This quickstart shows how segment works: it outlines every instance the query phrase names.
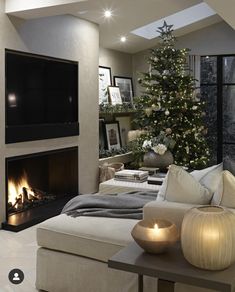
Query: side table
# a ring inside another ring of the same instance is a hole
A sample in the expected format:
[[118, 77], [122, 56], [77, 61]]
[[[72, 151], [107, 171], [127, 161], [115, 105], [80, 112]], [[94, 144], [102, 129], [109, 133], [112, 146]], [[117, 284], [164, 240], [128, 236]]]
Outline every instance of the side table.
[[154, 255], [146, 253], [134, 242], [122, 249], [108, 260], [108, 267], [129, 272], [138, 273], [138, 291], [143, 292], [143, 276], [158, 277], [158, 292], [173, 292], [175, 282], [177, 282], [204, 288], [212, 289], [224, 292], [235, 292], [235, 264], [222, 271], [207, 271], [194, 267], [186, 261], [182, 253], [179, 243], [172, 247], [164, 254]]

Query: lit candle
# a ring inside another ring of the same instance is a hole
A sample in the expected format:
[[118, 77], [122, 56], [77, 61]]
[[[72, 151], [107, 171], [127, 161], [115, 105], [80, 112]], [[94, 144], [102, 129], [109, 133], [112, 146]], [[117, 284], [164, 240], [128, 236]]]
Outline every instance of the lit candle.
[[154, 236], [158, 237], [160, 233], [160, 230], [157, 223], [155, 223], [153, 228], [153, 232]]
[[153, 241], [164, 241], [164, 228], [159, 228], [157, 223], [155, 223], [153, 228], [150, 228], [149, 231], [150, 231], [149, 234], [149, 239]]
[[145, 251], [156, 254], [164, 252], [168, 247], [176, 242], [178, 238], [178, 231], [175, 225], [169, 221], [162, 219], [158, 219], [154, 222], [151, 220], [143, 220], [137, 223], [134, 227], [131, 233], [134, 239], [140, 247], [142, 247]]

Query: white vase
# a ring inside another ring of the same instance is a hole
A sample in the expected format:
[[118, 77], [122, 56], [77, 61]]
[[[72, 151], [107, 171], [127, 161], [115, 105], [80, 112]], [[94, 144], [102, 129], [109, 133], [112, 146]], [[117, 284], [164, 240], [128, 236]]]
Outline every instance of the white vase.
[[189, 262], [193, 265], [200, 268], [210, 270], [221, 270], [226, 268], [232, 264], [235, 260], [235, 214], [225, 208], [218, 206], [203, 206], [201, 207], [194, 208], [187, 212], [183, 220], [181, 234], [181, 244], [184, 256], [187, 260]]

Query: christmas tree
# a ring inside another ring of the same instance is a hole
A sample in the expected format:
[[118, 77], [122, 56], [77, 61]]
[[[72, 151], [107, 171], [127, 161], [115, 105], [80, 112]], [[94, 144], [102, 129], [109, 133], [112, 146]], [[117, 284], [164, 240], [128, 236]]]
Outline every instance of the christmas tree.
[[[164, 25], [158, 29], [160, 36], [160, 45], [156, 48], [151, 50], [150, 58], [148, 58], [149, 68], [149, 72], [142, 73], [142, 77], [138, 80], [144, 90], [143, 95], [136, 100], [137, 115], [134, 121], [137, 127], [147, 131], [149, 137], [157, 137], [160, 133], [165, 132], [166, 136], [169, 135], [174, 139], [175, 145], [172, 151], [175, 164], [189, 167], [191, 169], [196, 169], [204, 167], [209, 163], [209, 150], [206, 142], [205, 135], [207, 130], [203, 124], [204, 108], [205, 102], [201, 101], [195, 92], [195, 79], [190, 75], [187, 61], [189, 49], [175, 49], [175, 38], [173, 35], [172, 25], [168, 25], [164, 21]], [[135, 154], [139, 153], [143, 154], [142, 143], [146, 136], [138, 139], [134, 150]]]

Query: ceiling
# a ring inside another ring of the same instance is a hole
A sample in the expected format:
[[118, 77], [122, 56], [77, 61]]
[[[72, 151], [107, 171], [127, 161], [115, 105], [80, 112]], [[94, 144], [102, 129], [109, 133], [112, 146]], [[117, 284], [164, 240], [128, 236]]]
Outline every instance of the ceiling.
[[[77, 17], [85, 19], [100, 25], [100, 46], [107, 48], [130, 53], [136, 53], [154, 46], [157, 42], [157, 39], [148, 40], [142, 37], [132, 34], [131, 31], [150, 23], [202, 2], [201, 0], [86, 0], [43, 0], [39, 1], [33, 0], [6, 0], [6, 13], [22, 18], [28, 19], [47, 16], [65, 14], [71, 14]], [[205, 27], [221, 21], [223, 19], [217, 14], [186, 26], [175, 31], [176, 36], [180, 36]], [[110, 9], [114, 15], [109, 19], [104, 19], [103, 14], [105, 9]], [[213, 1], [218, 2], [217, 6], [224, 1], [218, 0], [207, 0], [208, 4], [213, 8]], [[128, 40], [124, 43], [120, 42], [120, 36], [126, 36]], [[217, 12], [223, 8], [220, 7], [215, 11]]]

